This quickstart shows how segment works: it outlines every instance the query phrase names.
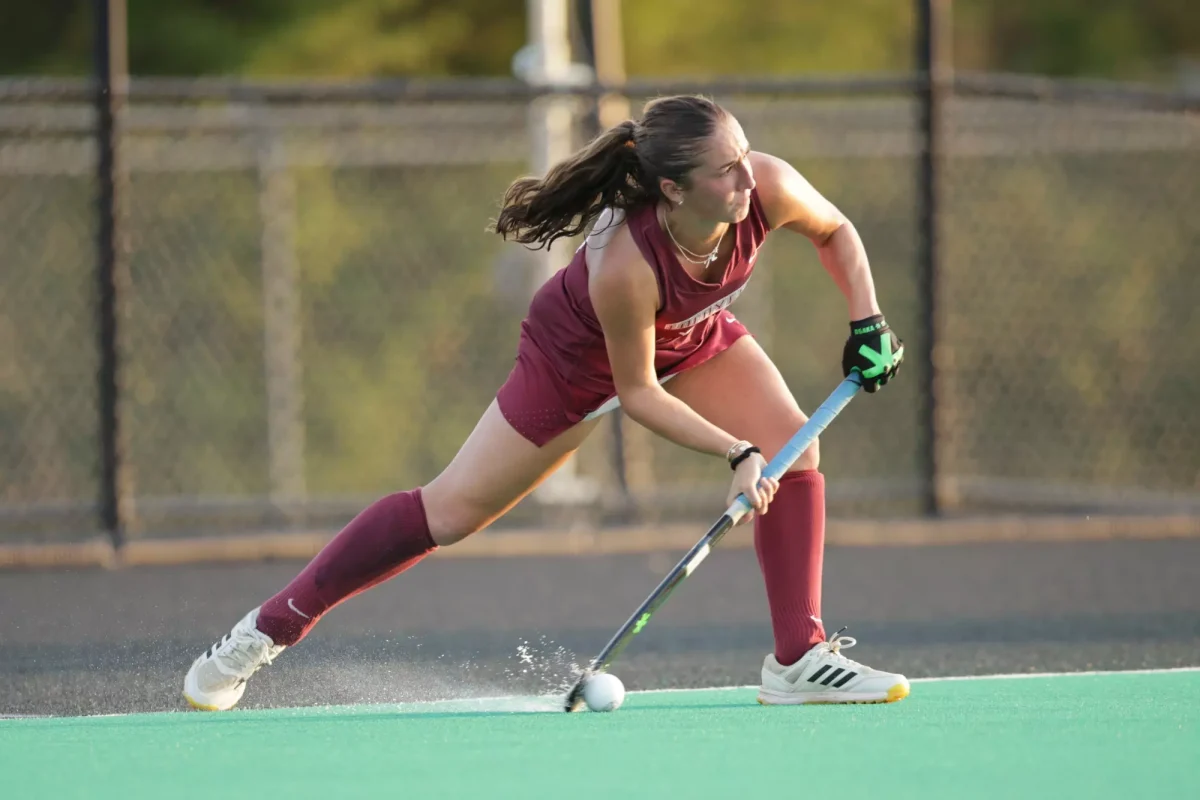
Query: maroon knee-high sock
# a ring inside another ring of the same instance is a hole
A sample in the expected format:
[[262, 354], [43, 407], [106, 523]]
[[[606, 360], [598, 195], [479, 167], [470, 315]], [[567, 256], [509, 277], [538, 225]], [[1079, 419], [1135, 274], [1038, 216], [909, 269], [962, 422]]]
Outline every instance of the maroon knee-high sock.
[[816, 470], [785, 473], [766, 514], [755, 516], [755, 548], [764, 579], [774, 634], [776, 659], [783, 665], [793, 664], [814, 645], [826, 638], [821, 617], [821, 592], [825, 523], [824, 476]]
[[257, 622], [258, 629], [272, 638], [276, 645], [294, 645], [304, 637], [324, 613], [345, 600], [397, 575], [415, 564], [438, 547], [431, 537], [421, 495], [421, 489], [385, 496], [363, 510], [325, 546], [300, 574], [281, 591], [261, 606]]

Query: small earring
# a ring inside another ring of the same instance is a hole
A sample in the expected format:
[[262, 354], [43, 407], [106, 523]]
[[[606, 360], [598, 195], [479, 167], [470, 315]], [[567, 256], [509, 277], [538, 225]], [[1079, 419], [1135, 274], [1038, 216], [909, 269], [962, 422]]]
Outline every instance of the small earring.
[[684, 201], [681, 197], [681, 199], [679, 199], [677, 205], [681, 207]]

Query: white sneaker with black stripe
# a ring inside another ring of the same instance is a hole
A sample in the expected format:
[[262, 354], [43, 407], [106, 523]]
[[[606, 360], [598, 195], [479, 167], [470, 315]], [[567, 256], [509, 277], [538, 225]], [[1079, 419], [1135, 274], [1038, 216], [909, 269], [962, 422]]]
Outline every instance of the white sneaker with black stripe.
[[185, 678], [183, 694], [189, 705], [199, 710], [212, 711], [228, 710], [240, 701], [249, 678], [263, 666], [269, 664], [285, 649], [285, 645], [275, 645], [271, 638], [257, 629], [256, 625], [259, 609], [255, 608], [239, 621], [234, 628], [194, 661]]
[[856, 645], [854, 637], [838, 636], [839, 631], [827, 641], [816, 644], [792, 666], [779, 665], [773, 653], [767, 655], [762, 670], [762, 686], [758, 695], [758, 702], [765, 705], [839, 703], [888, 703], [898, 701], [908, 696], [911, 686], [904, 675], [885, 672], [868, 667], [845, 657], [840, 651]]

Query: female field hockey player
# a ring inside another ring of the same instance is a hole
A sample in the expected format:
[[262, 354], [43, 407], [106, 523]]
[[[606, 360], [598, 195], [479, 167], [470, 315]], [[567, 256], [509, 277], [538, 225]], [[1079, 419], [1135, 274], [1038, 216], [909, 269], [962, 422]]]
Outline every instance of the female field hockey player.
[[850, 661], [839, 651], [855, 643], [850, 637], [827, 638], [820, 615], [825, 516], [824, 484], [815, 443], [778, 482], [761, 476], [764, 466], [806, 420], [775, 365], [728, 309], [749, 280], [760, 247], [771, 232], [784, 229], [807, 237], [848, 304], [850, 331], [842, 356], [843, 373], [860, 370], [866, 392], [874, 392], [896, 374], [904, 350], [881, 314], [864, 246], [851, 223], [787, 163], [751, 149], [737, 120], [718, 104], [696, 96], [657, 98], [645, 107], [641, 121], [625, 121], [608, 130], [540, 179], [518, 179], [506, 192], [494, 231], [524, 244], [548, 245], [559, 238], [590, 231], [570, 262], [537, 291], [521, 327], [515, 367], [454, 459], [426, 485], [383, 497], [361, 512], [281, 591], [250, 612], [193, 663], [184, 680], [184, 697], [194, 708], [228, 710], [241, 699], [248, 678], [306, 635], [329, 609], [419, 563], [425, 556], [487, 527], [543, 481], [581, 445], [603, 414], [619, 406], [637, 423], [681, 446], [712, 455], [733, 469], [727, 504], [743, 493], [753, 506], [754, 541], [768, 597], [775, 647], [763, 660], [761, 703], [884, 702], [902, 699], [909, 691], [908, 679]]

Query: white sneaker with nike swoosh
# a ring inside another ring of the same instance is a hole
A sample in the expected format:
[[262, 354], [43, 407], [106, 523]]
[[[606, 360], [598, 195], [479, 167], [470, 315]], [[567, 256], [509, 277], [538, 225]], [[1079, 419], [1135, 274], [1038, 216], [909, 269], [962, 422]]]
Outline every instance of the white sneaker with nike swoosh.
[[228, 710], [240, 701], [249, 678], [263, 666], [269, 664], [285, 649], [286, 645], [275, 645], [271, 638], [257, 629], [256, 625], [259, 609], [255, 608], [239, 621], [232, 630], [195, 660], [185, 678], [183, 694], [189, 705], [199, 710], [212, 711]]
[[762, 670], [762, 683], [757, 702], [766, 705], [801, 704], [894, 703], [908, 696], [911, 687], [905, 676], [873, 669], [845, 657], [840, 651], [858, 643], [853, 637], [839, 635], [840, 631], [828, 640], [814, 646], [792, 666], [779, 665], [773, 653], [767, 654]]

